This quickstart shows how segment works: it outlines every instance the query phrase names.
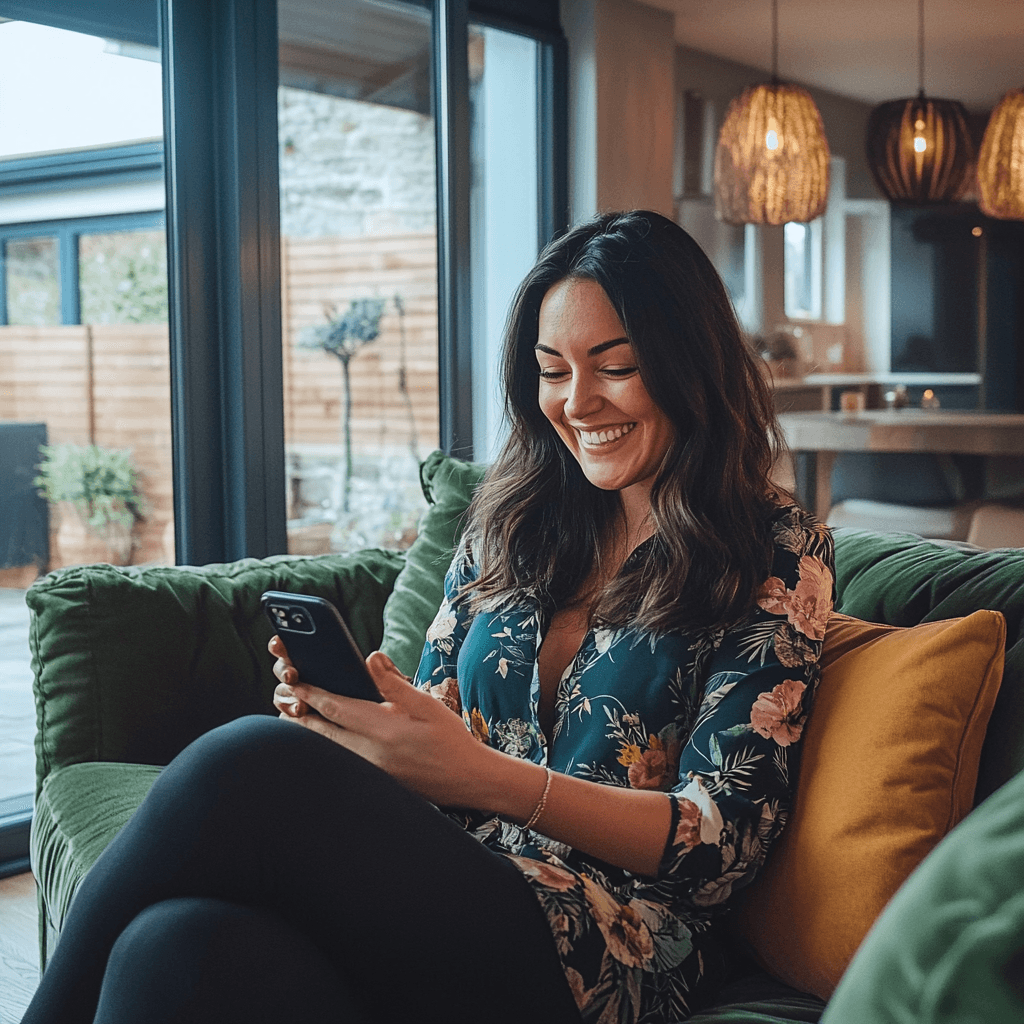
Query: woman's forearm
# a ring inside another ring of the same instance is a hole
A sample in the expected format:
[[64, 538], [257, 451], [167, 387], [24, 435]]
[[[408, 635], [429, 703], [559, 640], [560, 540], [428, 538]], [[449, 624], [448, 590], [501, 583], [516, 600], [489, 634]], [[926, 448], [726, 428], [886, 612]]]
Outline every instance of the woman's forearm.
[[[541, 833], [576, 849], [637, 874], [655, 876], [665, 847], [671, 820], [671, 804], [666, 794], [601, 784], [553, 771], [543, 811], [534, 828]], [[493, 811], [522, 824], [529, 820], [544, 793], [546, 774], [541, 766], [503, 753], [490, 747], [481, 747], [480, 768], [475, 777], [472, 806]]]

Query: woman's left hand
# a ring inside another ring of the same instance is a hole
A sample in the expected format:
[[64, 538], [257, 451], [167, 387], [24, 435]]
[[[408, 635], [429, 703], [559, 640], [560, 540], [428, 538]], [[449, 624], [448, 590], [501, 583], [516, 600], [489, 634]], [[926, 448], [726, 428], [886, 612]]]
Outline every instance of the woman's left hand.
[[298, 682], [292, 685], [294, 696], [320, 714], [294, 717], [284, 713], [280, 716], [328, 737], [380, 767], [407, 787], [439, 806], [471, 806], [474, 779], [487, 749], [466, 728], [462, 719], [439, 700], [413, 686], [386, 655], [374, 651], [367, 660], [367, 667], [385, 702], [381, 703], [336, 695], [322, 689]]

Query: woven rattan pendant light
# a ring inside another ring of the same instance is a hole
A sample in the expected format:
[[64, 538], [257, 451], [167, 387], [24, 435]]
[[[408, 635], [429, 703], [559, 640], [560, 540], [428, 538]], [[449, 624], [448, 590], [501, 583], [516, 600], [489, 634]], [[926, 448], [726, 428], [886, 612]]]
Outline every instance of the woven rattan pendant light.
[[886, 102], [873, 109], [869, 117], [866, 144], [868, 166], [880, 191], [892, 202], [911, 204], [943, 203], [958, 200], [970, 187], [975, 153], [962, 104], [953, 100], [927, 98], [924, 91], [924, 0], [919, 0], [919, 91], [917, 97]]
[[773, 71], [770, 84], [748, 88], [730, 104], [720, 133], [715, 156], [715, 216], [730, 224], [778, 224], [812, 221], [825, 211], [829, 184], [829, 150], [820, 114], [810, 94], [803, 88], [779, 82], [777, 75], [777, 0], [772, 0]]
[[995, 218], [1024, 220], [1024, 90], [1015, 89], [1005, 94], [990, 116], [979, 154], [978, 171], [979, 208], [986, 214]]

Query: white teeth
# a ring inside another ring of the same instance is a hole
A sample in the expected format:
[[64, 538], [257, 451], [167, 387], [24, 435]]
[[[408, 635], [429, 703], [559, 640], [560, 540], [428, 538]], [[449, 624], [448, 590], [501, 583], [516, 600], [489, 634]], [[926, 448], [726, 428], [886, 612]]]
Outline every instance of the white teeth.
[[590, 445], [602, 445], [618, 439], [632, 430], [636, 424], [625, 424], [621, 426], [596, 432], [580, 431], [581, 438], [584, 443]]

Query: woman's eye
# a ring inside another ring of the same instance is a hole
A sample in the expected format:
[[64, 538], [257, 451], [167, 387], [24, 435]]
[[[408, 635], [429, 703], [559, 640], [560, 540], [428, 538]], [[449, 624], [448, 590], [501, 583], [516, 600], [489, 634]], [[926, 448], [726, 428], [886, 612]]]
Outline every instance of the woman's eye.
[[557, 381], [562, 379], [568, 375], [568, 371], [545, 369], [542, 368], [539, 372], [541, 379], [548, 381]]
[[624, 378], [633, 375], [638, 371], [638, 367], [634, 366], [626, 367], [607, 368], [603, 371], [609, 376], [615, 378]]

